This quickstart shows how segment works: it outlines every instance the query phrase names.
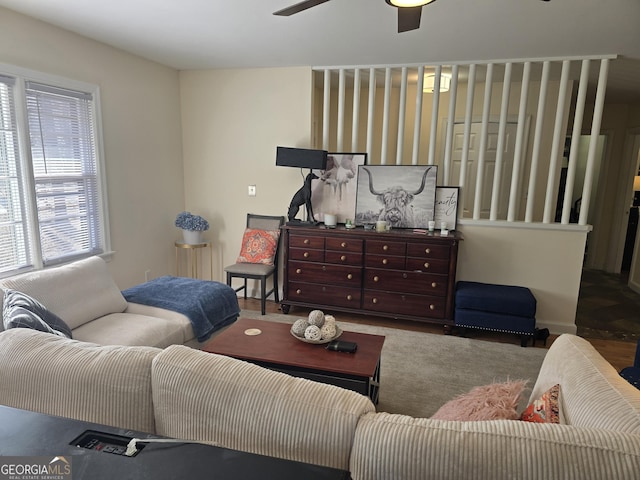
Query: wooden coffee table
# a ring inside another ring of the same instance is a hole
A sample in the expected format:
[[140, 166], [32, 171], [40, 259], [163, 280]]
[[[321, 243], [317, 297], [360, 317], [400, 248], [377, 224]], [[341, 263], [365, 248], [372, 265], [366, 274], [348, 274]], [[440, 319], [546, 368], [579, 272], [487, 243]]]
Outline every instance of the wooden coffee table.
[[[358, 347], [355, 353], [328, 351], [323, 344], [309, 344], [294, 338], [290, 332], [291, 324], [241, 318], [228, 328], [214, 337], [205, 344], [202, 351], [229, 356], [292, 375], [349, 389], [368, 396], [374, 403], [378, 403], [381, 352], [385, 337], [383, 336], [344, 331], [338, 339], [357, 343]], [[257, 335], [247, 335], [246, 330], [257, 329], [262, 332]]]

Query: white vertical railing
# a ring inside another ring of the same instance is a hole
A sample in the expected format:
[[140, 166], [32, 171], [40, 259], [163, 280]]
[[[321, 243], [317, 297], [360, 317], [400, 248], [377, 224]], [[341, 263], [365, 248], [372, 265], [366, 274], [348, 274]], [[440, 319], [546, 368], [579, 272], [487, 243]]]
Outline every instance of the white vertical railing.
[[[546, 59], [459, 63], [452, 63], [449, 92], [439, 92], [444, 64], [364, 67], [317, 67], [324, 75], [322, 138], [322, 148], [343, 152], [346, 132], [351, 131], [351, 150], [369, 152], [369, 162], [375, 164], [438, 165], [441, 184], [460, 187], [473, 219], [495, 221], [499, 220], [550, 223], [556, 220], [556, 207], [560, 198], [559, 221], [564, 224], [577, 221], [582, 225], [586, 224], [594, 187], [596, 167], [596, 142], [590, 142], [585, 166], [577, 167], [577, 140], [584, 129], [583, 123], [591, 122], [591, 137], [599, 134], [610, 60], [614, 55], [561, 59]], [[595, 98], [592, 118], [584, 119], [591, 62], [600, 62]], [[573, 187], [583, 184], [579, 220], [570, 214], [576, 195]], [[367, 101], [366, 140], [360, 141], [361, 105]], [[435, 73], [434, 93], [423, 93], [425, 74]], [[351, 87], [353, 92], [353, 110], [350, 119], [346, 115], [346, 99]], [[390, 143], [396, 140], [395, 163], [388, 160]], [[566, 136], [572, 137], [568, 159], [563, 160]], [[376, 109], [376, 91], [383, 95], [383, 109]], [[415, 114], [407, 115], [413, 97], [415, 91]], [[519, 102], [510, 102], [511, 92], [519, 91]], [[447, 112], [440, 110], [440, 100], [449, 102]], [[459, 167], [459, 175], [453, 179], [451, 173], [454, 166]], [[466, 94], [466, 101], [458, 106], [457, 97]], [[332, 119], [331, 113], [332, 99], [338, 110]], [[412, 146], [411, 156], [405, 154], [405, 143]], [[380, 147], [379, 159], [372, 156], [378, 143]], [[502, 91], [501, 98], [492, 99], [493, 91]], [[530, 119], [535, 119], [535, 127], [529, 132]], [[368, 78], [360, 73], [369, 70]], [[495, 72], [504, 68], [503, 76]], [[512, 129], [517, 117], [515, 135]], [[363, 96], [366, 88], [368, 100]]]
[[360, 116], [359, 112], [360, 108], [360, 96], [361, 82], [360, 69], [356, 68], [354, 72], [353, 95], [352, 131], [351, 151], [354, 152], [358, 151], [359, 129], [359, 122]]
[[405, 120], [406, 110], [407, 89], [408, 67], [402, 67], [402, 75], [400, 89], [398, 124], [397, 136], [396, 159], [396, 164], [401, 165], [403, 157], [404, 143]]
[[445, 185], [449, 185], [450, 179], [452, 146], [454, 131], [458, 81], [459, 65], [453, 65], [452, 72], [451, 81], [449, 94], [450, 98], [449, 105], [448, 120], [446, 129], [445, 152], [443, 161], [444, 165], [444, 175], [441, 177]]
[[533, 144], [533, 148], [531, 160], [531, 166], [529, 170], [529, 181], [527, 193], [527, 199], [525, 215], [525, 222], [530, 223], [533, 219], [533, 212], [535, 204], [536, 194], [535, 194], [537, 182], [539, 160], [540, 158], [540, 147], [545, 117], [545, 108], [549, 78], [550, 65], [550, 61], [544, 61], [540, 84], [540, 89], [536, 114], [536, 121]]
[[531, 67], [531, 62], [526, 62], [524, 66], [521, 85], [521, 89], [520, 102], [518, 110], [518, 119], [515, 143], [513, 165], [509, 197], [507, 220], [511, 222], [515, 221], [520, 195], [520, 172], [522, 168], [525, 141], [524, 136], [527, 112], [526, 108], [528, 97]]
[[467, 101], [466, 105], [464, 126], [463, 143], [460, 169], [459, 186], [464, 189], [466, 183], [471, 133], [471, 131], [475, 86], [476, 70], [476, 63], [469, 66], [468, 76]]
[[499, 204], [498, 205], [501, 187], [502, 173], [504, 160], [505, 142], [507, 119], [509, 111], [509, 100], [511, 89], [512, 62], [505, 65], [505, 71], [502, 84], [502, 94], [497, 141], [492, 193], [491, 197], [490, 214], [490, 220], [494, 221], [497, 220]]

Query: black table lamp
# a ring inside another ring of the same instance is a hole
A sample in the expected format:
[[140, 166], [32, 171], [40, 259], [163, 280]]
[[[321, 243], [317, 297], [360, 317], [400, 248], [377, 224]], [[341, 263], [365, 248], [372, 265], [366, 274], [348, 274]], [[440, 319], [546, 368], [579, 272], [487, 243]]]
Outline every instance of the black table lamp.
[[[305, 177], [303, 185], [294, 195], [290, 203], [288, 210], [288, 220], [287, 224], [316, 224], [311, 203], [311, 180], [319, 178], [311, 171], [315, 169], [320, 170], [326, 170], [328, 151], [322, 150], [282, 147], [278, 146], [276, 154], [276, 166], [283, 166], [295, 167], [303, 169], [307, 168], [310, 170], [309, 174]], [[295, 218], [298, 213], [301, 206], [305, 206], [307, 221], [302, 221]]]

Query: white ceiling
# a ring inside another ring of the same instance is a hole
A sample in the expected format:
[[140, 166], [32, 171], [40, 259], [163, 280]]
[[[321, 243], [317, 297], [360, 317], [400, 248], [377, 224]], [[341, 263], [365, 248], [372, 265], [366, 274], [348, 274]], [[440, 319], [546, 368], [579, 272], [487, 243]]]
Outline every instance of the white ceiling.
[[290, 17], [273, 16], [272, 12], [298, 2], [293, 0], [1, 0], [0, 5], [177, 69], [235, 68], [240, 67], [374, 65], [575, 56], [601, 54], [618, 54], [625, 58], [612, 64], [612, 84], [617, 88], [640, 92], [640, 0], [438, 0], [423, 8], [422, 25], [419, 30], [397, 34], [396, 11], [382, 0], [333, 0]]

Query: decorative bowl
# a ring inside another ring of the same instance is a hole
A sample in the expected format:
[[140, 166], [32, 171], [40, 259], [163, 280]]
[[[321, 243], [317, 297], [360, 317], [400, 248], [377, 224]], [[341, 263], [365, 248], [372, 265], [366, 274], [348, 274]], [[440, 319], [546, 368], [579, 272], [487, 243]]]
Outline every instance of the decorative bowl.
[[297, 336], [293, 331], [294, 330], [289, 330], [292, 335], [292, 336], [301, 341], [306, 343], [315, 344], [325, 344], [330, 342], [338, 338], [342, 334], [342, 330], [336, 325], [336, 335], [333, 337], [328, 339], [312, 340]]

